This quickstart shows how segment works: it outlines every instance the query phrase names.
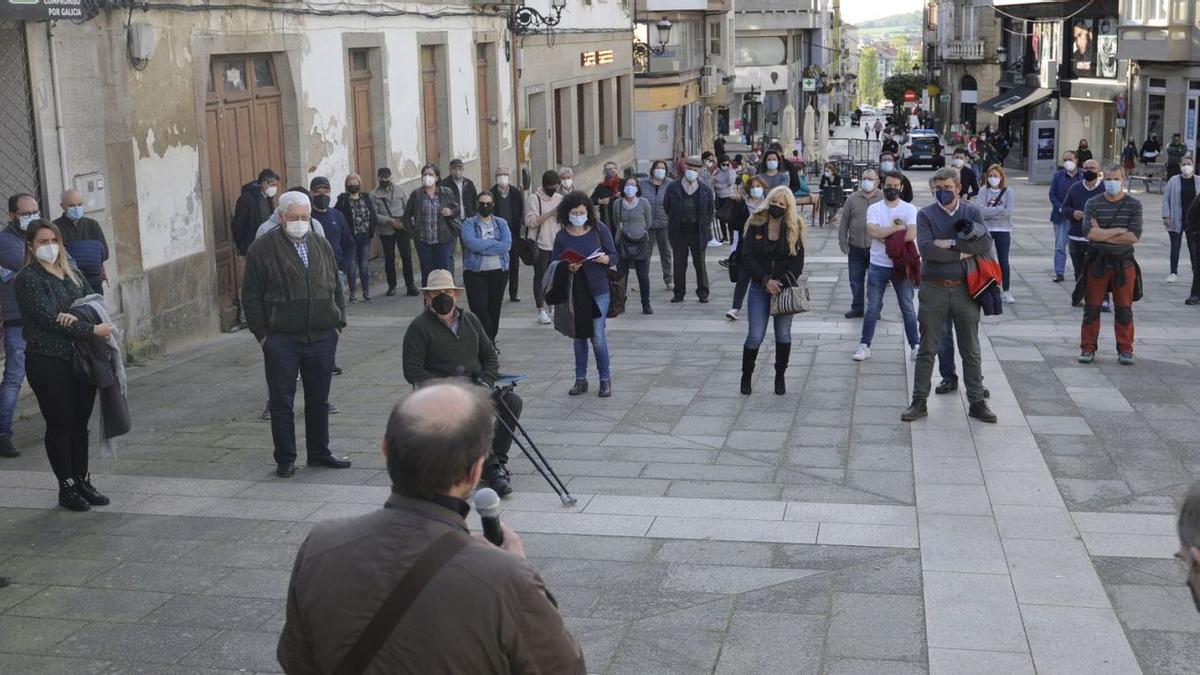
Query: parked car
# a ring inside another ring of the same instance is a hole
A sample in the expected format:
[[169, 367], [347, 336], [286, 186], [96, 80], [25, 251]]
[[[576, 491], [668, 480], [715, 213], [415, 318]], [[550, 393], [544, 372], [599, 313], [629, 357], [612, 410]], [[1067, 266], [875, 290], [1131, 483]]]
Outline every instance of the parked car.
[[943, 154], [943, 144], [937, 133], [931, 129], [913, 129], [909, 133], [905, 143], [901, 149], [901, 167], [906, 170], [914, 166], [922, 165], [931, 167], [935, 169], [945, 166], [945, 158]]
[[878, 116], [877, 110], [872, 106], [864, 104], [858, 107], [861, 112], [863, 117], [874, 117]]

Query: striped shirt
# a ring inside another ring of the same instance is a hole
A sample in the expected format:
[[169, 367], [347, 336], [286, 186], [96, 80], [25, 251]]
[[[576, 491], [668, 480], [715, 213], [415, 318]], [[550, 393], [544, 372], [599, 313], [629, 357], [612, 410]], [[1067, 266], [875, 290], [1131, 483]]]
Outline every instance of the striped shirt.
[[[1083, 208], [1084, 216], [1082, 224], [1082, 230], [1085, 240], [1092, 227], [1093, 218], [1101, 229], [1124, 228], [1140, 238], [1142, 234], [1143, 211], [1141, 202], [1126, 193], [1122, 199], [1111, 202], [1102, 194], [1089, 199]], [[1091, 241], [1089, 245], [1110, 253], [1123, 254], [1131, 252], [1134, 246]]]

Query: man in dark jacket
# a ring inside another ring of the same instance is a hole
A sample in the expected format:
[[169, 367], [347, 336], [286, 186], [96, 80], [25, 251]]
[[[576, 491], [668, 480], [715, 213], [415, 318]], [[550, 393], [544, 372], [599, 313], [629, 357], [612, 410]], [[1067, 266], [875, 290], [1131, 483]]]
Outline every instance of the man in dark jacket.
[[308, 196], [298, 192], [287, 192], [280, 198], [282, 226], [254, 241], [247, 254], [245, 278], [242, 293], [247, 325], [263, 349], [268, 388], [275, 461], [280, 478], [294, 475], [297, 454], [293, 407], [298, 373], [304, 384], [307, 465], [347, 469], [352, 462], [334, 457], [329, 450], [329, 412], [328, 399], [338, 338], [345, 323], [345, 301], [332, 249], [324, 237], [311, 234], [311, 208]]
[[[495, 214], [510, 224], [514, 241], [520, 236], [519, 230], [523, 231], [525, 204], [520, 188], [511, 185], [511, 178], [510, 169], [504, 165], [496, 169], [495, 183], [490, 190], [495, 202]], [[520, 263], [515, 251], [510, 257], [508, 292], [511, 302], [520, 302], [518, 292]]]
[[[283, 670], [294, 675], [341, 672], [354, 647], [396, 589], [416, 576], [425, 577], [408, 608], [383, 626], [384, 641], [364, 656], [372, 673], [536, 673], [560, 675], [581, 675], [587, 671], [581, 651], [567, 630], [544, 581], [526, 559], [522, 543], [516, 532], [501, 524], [502, 546], [470, 537], [465, 520], [472, 505], [467, 501], [479, 480], [492, 437], [492, 403], [482, 388], [442, 381], [416, 391], [391, 410], [382, 447], [393, 489], [384, 507], [363, 516], [318, 524], [303, 543], [295, 561], [288, 591], [285, 622], [276, 655]], [[447, 551], [434, 562], [425, 552]]]
[[344, 216], [341, 211], [331, 207], [331, 183], [325, 176], [315, 176], [310, 183], [310, 197], [312, 208], [312, 218], [321, 225], [322, 231], [333, 252], [338, 271], [344, 275], [351, 261], [346, 258], [354, 255], [354, 240]]
[[21, 388], [25, 378], [25, 343], [20, 311], [15, 298], [13, 283], [17, 274], [25, 265], [27, 247], [25, 243], [25, 232], [29, 225], [40, 218], [40, 210], [36, 197], [27, 193], [19, 193], [8, 198], [8, 211], [9, 223], [0, 233], [0, 309], [3, 315], [3, 327], [4, 358], [3, 378], [0, 382], [0, 457], [15, 457], [20, 454], [11, 441], [14, 417]]
[[[403, 367], [405, 379], [416, 388], [438, 378], [461, 376], [489, 386], [497, 379], [499, 371], [498, 353], [478, 318], [468, 310], [456, 307], [464, 289], [455, 285], [451, 274], [446, 270], [433, 270], [422, 290], [428, 309], [415, 317], [406, 331], [403, 344]], [[499, 399], [499, 390], [495, 390], [497, 419], [491, 453], [484, 464], [483, 480], [502, 497], [510, 494], [512, 490], [506, 465], [512, 441], [512, 431], [523, 407], [522, 399], [509, 389], [504, 397], [504, 405]]]
[[248, 182], [243, 186], [235, 207], [231, 225], [233, 241], [239, 255], [245, 256], [254, 239], [257, 228], [271, 217], [273, 209], [272, 200], [277, 192], [280, 176], [273, 170], [268, 168], [262, 170], [255, 181]]
[[464, 164], [462, 160], [456, 158], [450, 162], [449, 170], [450, 175], [442, 180], [442, 186], [451, 189], [457, 198], [459, 210], [458, 217], [463, 220], [476, 214], [477, 189], [473, 182], [464, 175]]
[[960, 147], [954, 151], [952, 162], [952, 166], [960, 172], [960, 179], [959, 196], [969, 200], [973, 199], [979, 192], [979, 188], [978, 178], [973, 167], [969, 164], [969, 154], [965, 148]]
[[699, 181], [700, 161], [694, 157], [688, 159], [683, 178], [668, 185], [664, 200], [664, 208], [668, 217], [668, 233], [674, 258], [674, 278], [672, 302], [681, 302], [685, 299], [688, 255], [691, 254], [696, 276], [697, 294], [700, 303], [708, 303], [709, 290], [705, 259], [707, 243], [711, 237], [715, 200], [713, 190]]
[[110, 255], [105, 236], [98, 222], [84, 215], [84, 201], [82, 195], [77, 190], [69, 189], [62, 194], [61, 203], [64, 214], [53, 222], [59, 228], [64, 246], [80, 271], [86, 278], [93, 292], [102, 294], [105, 275], [103, 264]]

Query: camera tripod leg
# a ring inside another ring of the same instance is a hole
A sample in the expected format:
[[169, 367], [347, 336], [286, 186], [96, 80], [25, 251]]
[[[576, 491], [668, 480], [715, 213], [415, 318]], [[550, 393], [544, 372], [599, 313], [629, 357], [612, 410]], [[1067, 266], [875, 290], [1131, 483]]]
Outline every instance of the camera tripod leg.
[[[506, 393], [513, 387], [505, 387], [498, 398], [514, 424], [510, 426], [502, 416], [496, 417], [509, 433], [512, 439], [560, 498], [564, 506], [572, 506], [577, 503], [577, 499], [571, 495], [564, 482], [559, 477], [534, 442], [508, 404], [505, 398]], [[516, 434], [517, 430], [526, 442], [522, 444], [521, 438]], [[534, 451], [531, 455], [529, 448]], [[526, 449], [525, 443], [530, 447]]]

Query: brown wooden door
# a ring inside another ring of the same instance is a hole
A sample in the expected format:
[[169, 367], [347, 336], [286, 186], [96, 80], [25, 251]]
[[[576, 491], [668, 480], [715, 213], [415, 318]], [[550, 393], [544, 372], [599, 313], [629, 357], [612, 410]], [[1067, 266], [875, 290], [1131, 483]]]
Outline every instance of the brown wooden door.
[[421, 96], [424, 142], [426, 157], [426, 162], [440, 166], [440, 154], [438, 146], [438, 127], [437, 80], [436, 47], [424, 45], [421, 49]]
[[[216, 264], [216, 293], [223, 328], [231, 328], [239, 316], [238, 300], [241, 280], [241, 261], [235, 254], [230, 225], [242, 184], [256, 179], [260, 169], [271, 168], [284, 177], [281, 94], [277, 84], [272, 60], [269, 55], [213, 56], [211, 64], [205, 115], [207, 136], [214, 249]], [[281, 178], [281, 189], [287, 184]]]
[[481, 187], [490, 184], [492, 174], [491, 153], [491, 102], [488, 96], [489, 86], [489, 70], [488, 45], [476, 45], [476, 83], [478, 107], [478, 126]]
[[350, 72], [353, 128], [355, 141], [355, 163], [356, 171], [364, 181], [370, 181], [375, 174], [376, 169], [374, 156], [373, 127], [371, 101], [371, 82], [372, 74], [369, 68], [368, 52], [364, 48], [350, 51]]

